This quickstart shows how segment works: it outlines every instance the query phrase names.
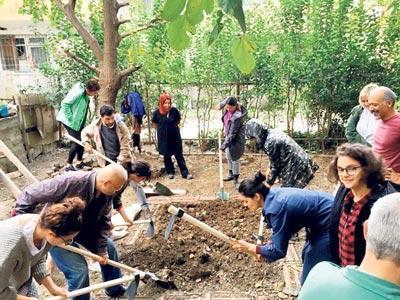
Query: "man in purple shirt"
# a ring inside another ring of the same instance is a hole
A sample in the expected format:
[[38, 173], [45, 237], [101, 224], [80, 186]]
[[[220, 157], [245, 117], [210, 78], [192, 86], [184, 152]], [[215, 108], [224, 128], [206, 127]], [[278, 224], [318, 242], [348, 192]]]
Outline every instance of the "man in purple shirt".
[[395, 110], [395, 102], [397, 98], [396, 94], [389, 88], [381, 86], [372, 91], [369, 96], [368, 101], [370, 111], [373, 113], [377, 120], [377, 127], [374, 136], [374, 140], [373, 151], [382, 158], [387, 169], [385, 175], [386, 179], [391, 182], [397, 191], [400, 191], [400, 113]]
[[[73, 172], [67, 172], [62, 175], [33, 184], [24, 189], [17, 200], [15, 209], [16, 214], [31, 213], [38, 204], [57, 202], [67, 197], [78, 196], [85, 201], [86, 206], [83, 216], [83, 227], [72, 243], [75, 247], [79, 244], [102, 257], [100, 261], [103, 278], [106, 281], [122, 277], [120, 269], [105, 264], [108, 258], [118, 262], [118, 255], [114, 244], [108, 235], [111, 229], [111, 214], [112, 206], [116, 209], [122, 205], [120, 195], [126, 186], [128, 176], [126, 171], [121, 165], [113, 164], [96, 171], [88, 172], [79, 171]], [[68, 290], [72, 291], [89, 286], [88, 268], [85, 259], [80, 255], [54, 246], [50, 252], [58, 268], [63, 272], [68, 283]], [[119, 285], [106, 289], [106, 294], [113, 298], [122, 296], [126, 289]], [[89, 300], [91, 295], [88, 294], [73, 298], [76, 300]]]

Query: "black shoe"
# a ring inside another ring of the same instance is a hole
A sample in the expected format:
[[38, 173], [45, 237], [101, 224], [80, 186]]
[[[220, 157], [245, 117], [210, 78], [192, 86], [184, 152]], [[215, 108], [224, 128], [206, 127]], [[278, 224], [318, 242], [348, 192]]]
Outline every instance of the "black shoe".
[[76, 168], [81, 169], [82, 169], [87, 166], [89, 167], [89, 165], [82, 161], [83, 162], [79, 162], [81, 163], [75, 165]]
[[173, 174], [167, 174], [167, 178], [170, 179], [174, 179], [175, 175]]
[[223, 181], [230, 181], [234, 179], [234, 174], [233, 176], [232, 170], [229, 170], [229, 175], [227, 177], [223, 178]]
[[233, 175], [234, 183], [235, 188], [238, 189], [240, 184], [239, 183], [239, 175]]
[[109, 300], [115, 300], [122, 299], [126, 299], [125, 294], [126, 290], [125, 288], [121, 286], [118, 290], [118, 291], [113, 293], [113, 294], [108, 293], [107, 291], [105, 292], [108, 297]]
[[64, 171], [66, 172], [71, 171], [77, 171], [77, 170], [73, 165], [69, 165], [71, 166], [66, 167]]

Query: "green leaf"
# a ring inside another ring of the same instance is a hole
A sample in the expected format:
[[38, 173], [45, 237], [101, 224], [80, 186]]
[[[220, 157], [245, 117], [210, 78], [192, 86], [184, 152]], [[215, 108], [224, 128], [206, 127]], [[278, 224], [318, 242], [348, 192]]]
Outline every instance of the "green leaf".
[[211, 14], [214, 8], [214, 0], [204, 0], [203, 5], [204, 9], [207, 14]]
[[188, 0], [188, 3], [186, 7], [185, 16], [186, 16], [189, 23], [193, 25], [199, 24], [203, 19], [203, 0]]
[[216, 22], [213, 29], [210, 33], [209, 36], [208, 45], [211, 45], [216, 39], [221, 31], [222, 31], [223, 27], [222, 19], [224, 15], [222, 11], [218, 9]]
[[242, 73], [247, 74], [251, 73], [255, 66], [255, 58], [253, 54], [254, 50], [252, 43], [248, 39], [246, 35], [242, 35], [240, 38], [236, 38], [232, 43], [231, 48], [231, 52], [235, 64]]
[[237, 5], [233, 8], [233, 12], [232, 14], [238, 22], [243, 32], [246, 32], [246, 28], [245, 17], [243, 9], [242, 0], [238, 1], [237, 0]]
[[237, 0], [219, 0], [219, 4], [221, 8], [222, 8], [224, 12], [229, 13], [231, 12], [238, 3], [237, 4]]
[[186, 20], [185, 16], [180, 15], [175, 20], [167, 25], [167, 36], [169, 44], [172, 49], [176, 51], [179, 51], [189, 46], [190, 42], [190, 38], [186, 32]]
[[168, 21], [174, 21], [180, 14], [184, 8], [186, 3], [186, 0], [167, 0], [164, 6], [164, 8], [161, 15], [164, 20]]

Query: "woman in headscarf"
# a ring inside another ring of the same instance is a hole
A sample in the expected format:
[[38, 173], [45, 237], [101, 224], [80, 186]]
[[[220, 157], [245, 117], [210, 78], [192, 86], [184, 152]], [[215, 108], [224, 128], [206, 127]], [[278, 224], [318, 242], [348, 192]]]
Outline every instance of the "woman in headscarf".
[[175, 175], [175, 170], [171, 155], [174, 155], [180, 170], [182, 178], [193, 179], [193, 177], [189, 172], [184, 159], [183, 152], [182, 141], [180, 133], [179, 124], [181, 119], [181, 115], [178, 109], [172, 106], [171, 97], [168, 93], [161, 93], [159, 100], [159, 106], [153, 113], [152, 122], [154, 127], [157, 128], [158, 150], [160, 154], [164, 156], [164, 163], [167, 175], [169, 179], [173, 179]]
[[291, 187], [304, 188], [314, 176], [314, 174], [319, 167], [301, 147], [290, 137], [279, 129], [275, 129], [269, 128], [259, 120], [255, 119], [250, 119], [246, 125], [246, 136], [251, 139], [256, 139], [256, 145], [257, 149], [261, 149], [269, 156], [270, 164], [270, 170], [267, 182], [268, 186], [272, 186], [277, 178], [280, 179], [282, 187]]
[[224, 136], [225, 138], [220, 150], [225, 151], [228, 163], [229, 172], [228, 176], [223, 179], [225, 181], [229, 181], [234, 180], [235, 187], [238, 188], [239, 182], [238, 180], [240, 175], [240, 158], [243, 154], [245, 149], [245, 117], [247, 114], [247, 109], [238, 102], [237, 98], [233, 97], [228, 97], [217, 105], [218, 110], [225, 108], [225, 110], [222, 119], [224, 130]]

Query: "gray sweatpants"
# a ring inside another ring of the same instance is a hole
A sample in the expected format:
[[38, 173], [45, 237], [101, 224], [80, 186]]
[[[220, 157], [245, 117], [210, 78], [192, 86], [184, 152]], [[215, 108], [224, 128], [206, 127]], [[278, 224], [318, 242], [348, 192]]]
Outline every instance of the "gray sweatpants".
[[226, 147], [225, 152], [227, 158], [229, 171], [230, 170], [232, 170], [233, 175], [239, 175], [240, 173], [240, 159], [233, 161], [229, 151], [229, 148], [227, 148]]

